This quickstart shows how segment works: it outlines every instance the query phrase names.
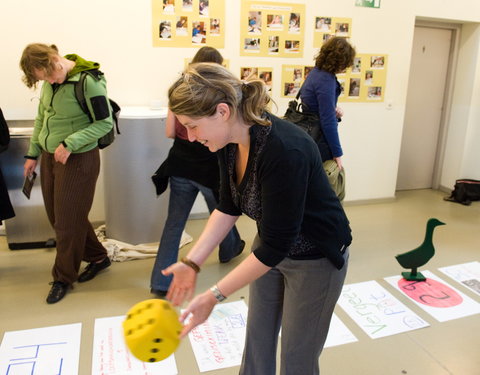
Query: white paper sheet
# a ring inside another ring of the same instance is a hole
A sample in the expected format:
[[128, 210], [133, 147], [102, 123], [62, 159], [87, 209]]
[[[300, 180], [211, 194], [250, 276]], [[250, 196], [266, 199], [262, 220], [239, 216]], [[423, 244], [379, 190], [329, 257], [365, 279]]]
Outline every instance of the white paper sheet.
[[329, 332], [324, 347], [326, 348], [359, 341], [339, 318], [336, 314], [333, 314], [332, 319], [330, 325]]
[[480, 262], [476, 261], [473, 262], [456, 265], [444, 267], [439, 268], [439, 270], [454, 280], [460, 283], [464, 286], [468, 288], [480, 296]]
[[0, 375], [74, 375], [78, 374], [78, 369], [81, 333], [81, 323], [48, 327], [17, 331], [5, 332], [0, 349]]
[[192, 347], [200, 372], [215, 370], [240, 365], [243, 352], [246, 330], [247, 313], [248, 309], [244, 301], [237, 301], [216, 305], [208, 320], [194, 329], [189, 333], [189, 337]]
[[[457, 290], [429, 271], [421, 270], [422, 274], [428, 279], [424, 282], [406, 281], [400, 276], [393, 276], [385, 278], [386, 281], [413, 301], [420, 307], [440, 322], [442, 322], [480, 313], [480, 304]], [[401, 285], [398, 284], [401, 279]]]
[[417, 329], [429, 326], [430, 325], [398, 300], [376, 281], [368, 281], [359, 283], [346, 285], [343, 288], [338, 303], [347, 313], [365, 332], [369, 336], [374, 339]]
[[146, 363], [139, 360], [132, 355], [126, 346], [124, 339], [122, 323], [126, 316], [116, 316], [118, 317], [97, 318], [95, 322], [92, 363], [92, 375], [159, 375], [178, 375], [174, 354], [162, 361], [153, 363]]

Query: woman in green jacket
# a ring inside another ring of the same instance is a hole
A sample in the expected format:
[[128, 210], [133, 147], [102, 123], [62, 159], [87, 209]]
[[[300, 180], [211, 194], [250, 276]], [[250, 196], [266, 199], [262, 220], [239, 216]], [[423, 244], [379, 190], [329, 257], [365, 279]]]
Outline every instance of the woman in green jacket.
[[[74, 88], [80, 78], [81, 72], [99, 68], [99, 64], [85, 60], [75, 54], [60, 56], [56, 46], [36, 43], [28, 45], [24, 50], [20, 62], [20, 66], [24, 73], [23, 81], [30, 88], [35, 88], [39, 81], [44, 81], [41, 90], [38, 112], [34, 125], [34, 129], [24, 167], [25, 176], [31, 175], [35, 170], [39, 157], [41, 157], [40, 172], [42, 193], [48, 218], [55, 231], [57, 253], [52, 271], [53, 279], [52, 286], [47, 298], [47, 303], [55, 303], [61, 300], [75, 281], [83, 282], [92, 279], [101, 270], [111, 265], [106, 250], [98, 240], [88, 219], [88, 215], [91, 208], [100, 167], [99, 150], [97, 146], [98, 138], [109, 132], [113, 125], [110, 106], [108, 100], [105, 80], [102, 75], [97, 78], [88, 75], [85, 82], [84, 93], [92, 121], [82, 109], [76, 98]], [[78, 276], [80, 265], [82, 260], [90, 263], [83, 272]]]

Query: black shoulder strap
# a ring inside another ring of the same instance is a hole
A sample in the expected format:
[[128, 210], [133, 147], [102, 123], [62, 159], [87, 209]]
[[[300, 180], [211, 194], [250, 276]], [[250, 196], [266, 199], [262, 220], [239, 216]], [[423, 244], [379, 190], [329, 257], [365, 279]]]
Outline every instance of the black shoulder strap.
[[80, 72], [80, 78], [78, 82], [76, 82], [74, 86], [75, 96], [79, 104], [83, 111], [88, 117], [90, 122], [93, 123], [94, 119], [92, 115], [89, 110], [86, 100], [84, 92], [85, 92], [85, 82], [87, 75], [90, 75], [96, 79], [100, 79], [103, 74], [104, 73], [97, 69], [93, 69], [89, 70]]
[[303, 87], [303, 83], [299, 90], [296, 96], [296, 97], [297, 102], [300, 96], [301, 90]]

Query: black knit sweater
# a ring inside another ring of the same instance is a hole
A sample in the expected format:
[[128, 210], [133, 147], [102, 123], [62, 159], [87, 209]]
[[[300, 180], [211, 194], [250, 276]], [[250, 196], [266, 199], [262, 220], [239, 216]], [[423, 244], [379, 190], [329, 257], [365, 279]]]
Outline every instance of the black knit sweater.
[[328, 183], [317, 146], [307, 134], [290, 123], [268, 113], [272, 126], [253, 125], [250, 129], [251, 143], [247, 167], [242, 182], [237, 187], [234, 164], [237, 146], [231, 143], [219, 152], [221, 184], [219, 210], [229, 215], [238, 216], [244, 213], [256, 221], [261, 244], [253, 253], [264, 264], [273, 267], [286, 257], [294, 259], [315, 259], [326, 257], [340, 270], [345, 262], [341, 252], [344, 247], [349, 246], [352, 240], [348, 219], [338, 199]]

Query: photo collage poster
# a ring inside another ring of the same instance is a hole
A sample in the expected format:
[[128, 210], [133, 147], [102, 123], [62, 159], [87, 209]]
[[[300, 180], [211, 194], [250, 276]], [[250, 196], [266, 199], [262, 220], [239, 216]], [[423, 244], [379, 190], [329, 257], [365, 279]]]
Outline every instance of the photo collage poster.
[[281, 97], [285, 98], [290, 97], [295, 98], [299, 91], [301, 86], [311, 70], [315, 67], [314, 66], [294, 65], [282, 65], [281, 93]]
[[240, 56], [247, 56], [270, 57], [289, 57], [296, 58], [303, 57], [305, 21], [305, 4], [292, 4], [269, 2], [247, 1], [242, 1], [242, 5], [240, 27]]
[[[338, 99], [339, 102], [380, 102], [384, 100], [385, 87], [386, 81], [386, 71], [388, 56], [384, 54], [357, 54], [352, 68], [347, 69], [345, 73], [337, 74], [337, 79], [341, 85], [342, 91]], [[290, 97], [295, 98], [308, 74], [313, 68], [313, 66], [295, 65], [282, 65], [281, 97], [286, 98]]]
[[344, 74], [337, 74], [337, 78], [342, 88], [342, 92], [339, 97], [338, 102], [362, 102], [383, 101], [384, 99], [386, 80], [386, 73], [388, 56], [384, 54], [357, 54], [354, 60], [353, 67], [349, 68]]
[[241, 80], [247, 82], [253, 80], [259, 79], [263, 81], [270, 95], [271, 95], [272, 86], [273, 72], [273, 68], [269, 67], [257, 67], [249, 66], [247, 67], [241, 67], [239, 76]]
[[352, 33], [352, 19], [350, 18], [331, 17], [321, 16], [316, 16], [314, 19], [314, 31], [313, 46], [316, 48], [320, 48], [326, 40], [334, 36], [348, 38], [350, 38]]
[[152, 0], [152, 38], [154, 47], [201, 47], [206, 45], [220, 49], [224, 47], [225, 33], [225, 0]]

